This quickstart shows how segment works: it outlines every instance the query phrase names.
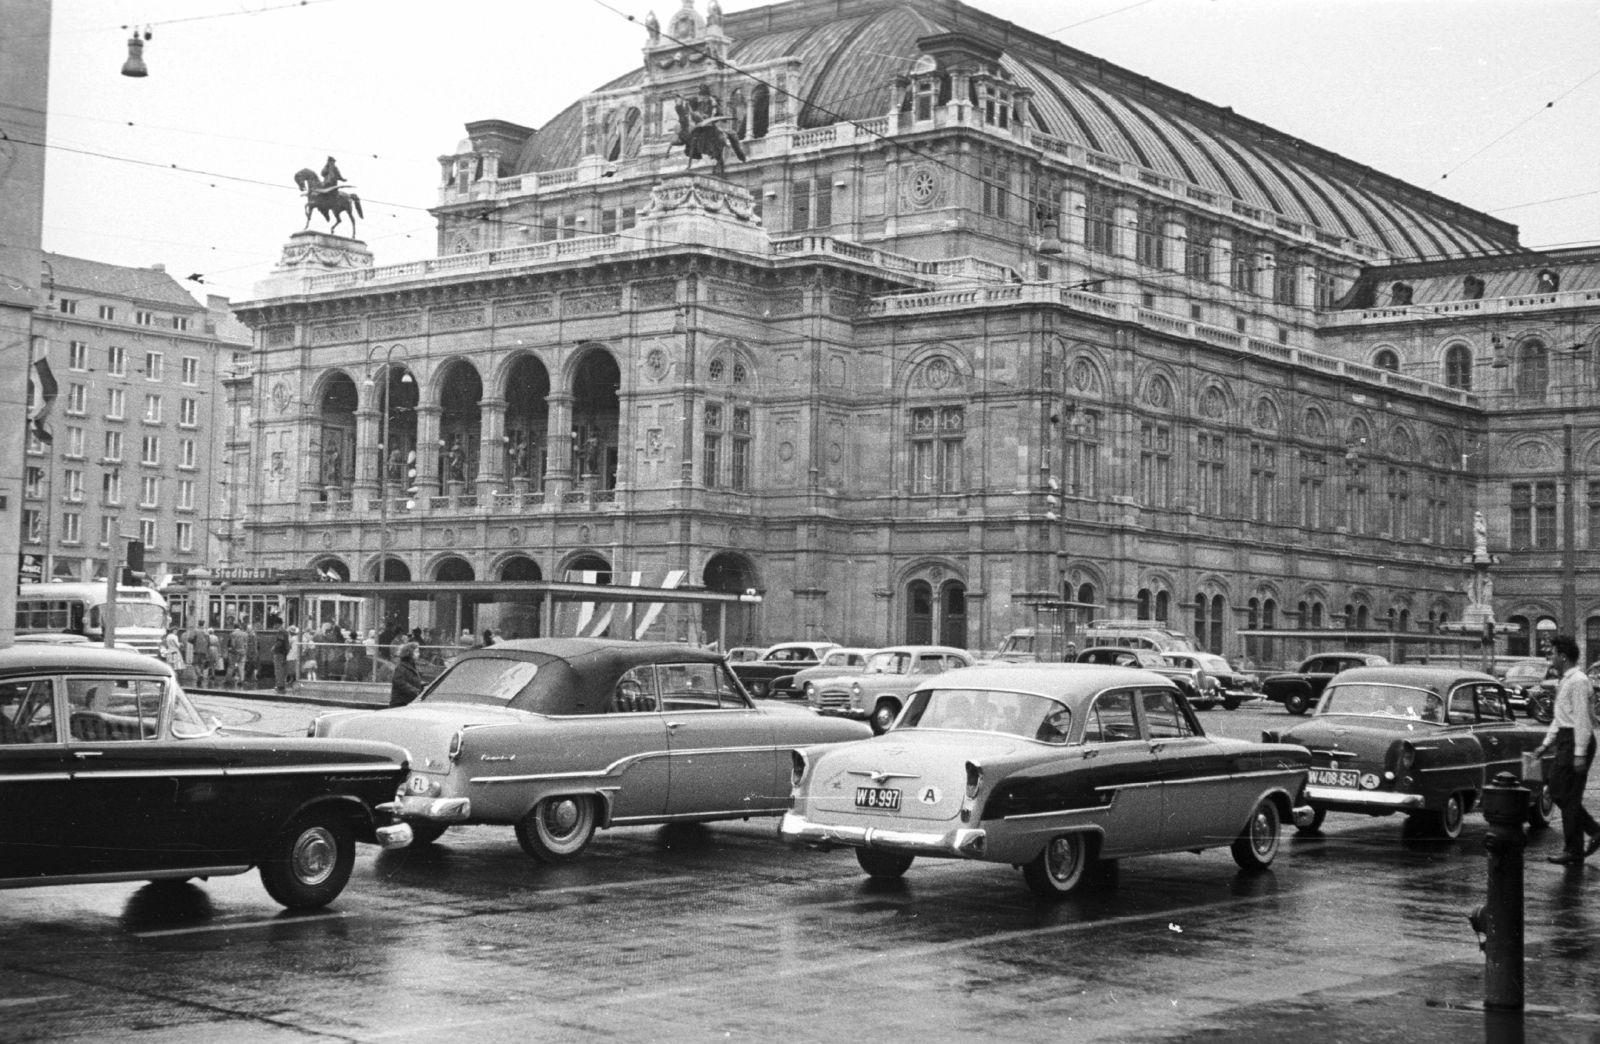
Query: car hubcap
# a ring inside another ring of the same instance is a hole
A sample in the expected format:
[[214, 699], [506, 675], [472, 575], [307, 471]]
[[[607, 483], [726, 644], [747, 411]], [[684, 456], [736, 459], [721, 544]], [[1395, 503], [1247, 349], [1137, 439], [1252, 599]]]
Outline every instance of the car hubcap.
[[1256, 852], [1261, 855], [1267, 855], [1272, 849], [1275, 839], [1271, 818], [1265, 810], [1258, 810], [1252, 822], [1252, 841]]
[[1064, 838], [1057, 838], [1051, 842], [1047, 862], [1051, 877], [1059, 883], [1070, 881], [1076, 873], [1078, 861], [1078, 848], [1072, 841]]
[[553, 804], [546, 818], [548, 826], [552, 833], [559, 836], [563, 836], [569, 833], [576, 827], [579, 817], [579, 812], [576, 802], [566, 798]]
[[1452, 831], [1458, 829], [1462, 819], [1461, 804], [1458, 799], [1452, 798], [1446, 806], [1445, 817], [1447, 828]]
[[332, 874], [337, 860], [337, 845], [332, 835], [326, 828], [317, 827], [303, 833], [296, 842], [292, 856], [293, 871], [298, 879], [308, 885], [319, 885]]

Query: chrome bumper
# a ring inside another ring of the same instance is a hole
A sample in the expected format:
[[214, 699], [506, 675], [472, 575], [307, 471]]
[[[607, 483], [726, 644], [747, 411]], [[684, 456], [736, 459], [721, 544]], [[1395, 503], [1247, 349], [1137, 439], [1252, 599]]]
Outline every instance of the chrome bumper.
[[397, 818], [426, 820], [445, 823], [460, 823], [468, 821], [471, 816], [471, 803], [469, 798], [434, 798], [423, 796], [408, 795], [399, 797], [394, 801], [376, 806], [379, 811], [389, 813]]
[[377, 843], [385, 850], [399, 849], [408, 847], [414, 839], [412, 828], [406, 822], [393, 825], [380, 827], [375, 831]]
[[1366, 791], [1344, 788], [1307, 785], [1304, 792], [1304, 800], [1312, 802], [1350, 807], [1359, 807], [1395, 811], [1419, 809], [1424, 805], [1423, 796], [1416, 794], [1404, 794], [1382, 791]]
[[790, 811], [783, 816], [779, 835], [789, 843], [827, 848], [839, 846], [891, 849], [902, 853], [957, 858], [983, 858], [986, 836], [983, 829], [961, 828], [941, 833], [816, 823]]

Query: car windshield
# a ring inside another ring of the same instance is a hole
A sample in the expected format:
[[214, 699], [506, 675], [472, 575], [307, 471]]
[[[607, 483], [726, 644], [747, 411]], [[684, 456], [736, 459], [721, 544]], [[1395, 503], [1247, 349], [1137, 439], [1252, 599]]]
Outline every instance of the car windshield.
[[1443, 701], [1437, 694], [1424, 690], [1397, 685], [1366, 683], [1350, 683], [1328, 687], [1317, 714], [1340, 714], [1385, 717], [1443, 723]]
[[907, 673], [912, 659], [911, 653], [903, 652], [882, 652], [874, 654], [868, 661], [866, 669], [868, 673], [879, 673], [900, 675]]
[[1198, 654], [1194, 658], [1200, 668], [1210, 671], [1231, 673], [1232, 669], [1223, 657], [1212, 654]]
[[954, 729], [993, 732], [1064, 745], [1070, 732], [1071, 711], [1054, 700], [1036, 695], [1004, 691], [973, 689], [935, 689], [921, 691], [914, 695], [896, 728]]
[[503, 706], [527, 689], [538, 673], [539, 665], [525, 660], [479, 657], [459, 661], [447, 669], [421, 698], [426, 701]]

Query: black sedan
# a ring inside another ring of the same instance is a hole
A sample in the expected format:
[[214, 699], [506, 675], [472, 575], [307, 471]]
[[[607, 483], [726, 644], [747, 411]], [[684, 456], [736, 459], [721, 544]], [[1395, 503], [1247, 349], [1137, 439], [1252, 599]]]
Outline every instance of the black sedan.
[[393, 799], [409, 768], [404, 750], [382, 743], [221, 736], [215, 722], [202, 719], [162, 662], [146, 656], [93, 647], [20, 646], [0, 651], [0, 888], [139, 880], [179, 880], [244, 873], [257, 866], [268, 894], [288, 908], [309, 909], [327, 905], [344, 889], [353, 868], [357, 840], [400, 848], [411, 841], [410, 827], [391, 820], [375, 806]]

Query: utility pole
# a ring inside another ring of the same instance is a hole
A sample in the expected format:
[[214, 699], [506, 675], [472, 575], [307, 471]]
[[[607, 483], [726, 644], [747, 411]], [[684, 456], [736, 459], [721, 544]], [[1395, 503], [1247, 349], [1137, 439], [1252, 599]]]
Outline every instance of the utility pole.
[[120, 554], [122, 542], [126, 538], [117, 533], [109, 543], [106, 579], [106, 597], [102, 612], [103, 645], [109, 649], [115, 648], [115, 638], [117, 591], [120, 569]]

